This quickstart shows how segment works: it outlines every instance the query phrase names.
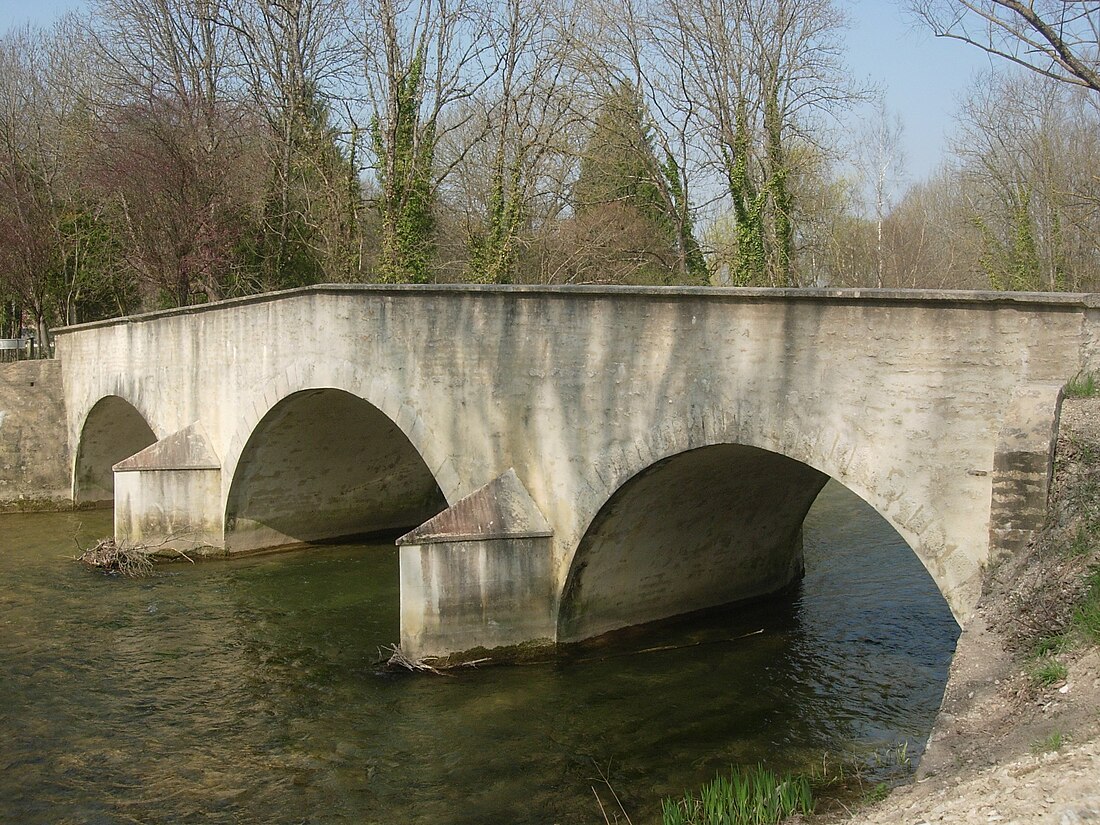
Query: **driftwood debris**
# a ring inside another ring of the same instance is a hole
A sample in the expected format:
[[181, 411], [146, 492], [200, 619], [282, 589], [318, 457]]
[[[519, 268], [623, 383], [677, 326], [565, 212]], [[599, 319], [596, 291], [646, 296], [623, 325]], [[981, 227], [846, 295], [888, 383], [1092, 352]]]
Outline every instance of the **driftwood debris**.
[[[85, 549], [78, 546], [81, 551], [76, 560], [91, 568], [110, 574], [131, 577], [140, 577], [152, 575], [154, 562], [165, 557], [165, 549], [159, 546], [133, 545], [126, 542], [119, 543], [109, 537], [100, 540], [93, 546]], [[172, 548], [171, 552], [193, 563], [192, 559], [181, 551]]]
[[413, 659], [408, 657], [397, 644], [379, 647], [379, 662], [389, 669], [403, 669], [416, 672], [426, 672], [442, 676], [452, 675], [446, 671], [458, 667], [475, 667], [492, 661], [488, 657], [457, 663], [448, 661], [439, 668], [434, 665], [442, 659], [433, 656], [420, 659]]
[[144, 547], [117, 543], [113, 538], [104, 538], [91, 547], [82, 550], [77, 560], [90, 567], [106, 573], [131, 577], [138, 577], [150, 575], [153, 568], [152, 554]]

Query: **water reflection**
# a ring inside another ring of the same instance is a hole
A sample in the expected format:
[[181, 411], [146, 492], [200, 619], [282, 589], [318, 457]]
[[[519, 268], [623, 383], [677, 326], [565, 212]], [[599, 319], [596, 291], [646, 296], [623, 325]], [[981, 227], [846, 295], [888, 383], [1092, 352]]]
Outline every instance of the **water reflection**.
[[678, 793], [731, 764], [766, 759], [780, 767], [799, 766], [825, 752], [866, 753], [903, 739], [923, 742], [937, 706], [957, 630], [944, 602], [908, 548], [855, 497], [830, 484], [806, 524], [808, 576], [799, 591], [765, 604], [580, 646], [545, 664], [477, 670], [446, 679], [386, 673], [376, 668], [377, 648], [397, 638], [397, 556], [394, 547], [332, 546], [229, 563], [174, 566], [145, 581], [114, 580], [90, 573], [66, 559], [77, 522], [88, 537], [108, 533], [110, 514], [4, 517], [0, 572], [0, 800], [1, 818], [25, 822], [599, 822], [589, 786], [609, 763], [617, 790], [638, 822], [655, 816], [661, 795]]

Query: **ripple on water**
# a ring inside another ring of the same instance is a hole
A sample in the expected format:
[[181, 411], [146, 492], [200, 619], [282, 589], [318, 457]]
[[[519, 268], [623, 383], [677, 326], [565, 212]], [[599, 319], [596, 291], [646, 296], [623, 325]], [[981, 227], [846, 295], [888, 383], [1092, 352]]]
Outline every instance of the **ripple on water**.
[[860, 755], [908, 739], [912, 753], [924, 740], [939, 702], [958, 628], [922, 567], [893, 531], [851, 494], [829, 484], [806, 524], [807, 578], [798, 592], [771, 602], [581, 645], [546, 664], [482, 669], [443, 679], [382, 673], [374, 666], [379, 647], [397, 640], [397, 552], [392, 546], [331, 546], [231, 562], [173, 566], [144, 581], [120, 580], [91, 573], [70, 560], [74, 530], [88, 542], [110, 530], [110, 512], [4, 517], [0, 566], [0, 807], [6, 819], [24, 822], [376, 822], [441, 823], [599, 821], [590, 787], [609, 766], [618, 793], [638, 820], [656, 815], [661, 795], [678, 794], [731, 764], [766, 760], [782, 768], [803, 766], [826, 752]]

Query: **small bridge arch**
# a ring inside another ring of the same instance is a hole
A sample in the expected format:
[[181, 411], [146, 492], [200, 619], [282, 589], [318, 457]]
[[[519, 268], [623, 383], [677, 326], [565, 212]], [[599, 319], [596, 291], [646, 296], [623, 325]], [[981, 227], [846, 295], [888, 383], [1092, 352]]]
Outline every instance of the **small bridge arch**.
[[233, 459], [225, 511], [225, 548], [232, 552], [364, 534], [379, 534], [416, 526], [446, 508], [446, 500], [423, 458], [397, 424], [374, 405], [347, 390], [323, 386], [298, 390], [281, 397], [253, 427], [239, 454]]
[[157, 438], [147, 418], [135, 404], [118, 394], [110, 394], [99, 398], [82, 418], [73, 467], [73, 500], [76, 505], [105, 504], [114, 500], [115, 488], [113, 466], [153, 444]]

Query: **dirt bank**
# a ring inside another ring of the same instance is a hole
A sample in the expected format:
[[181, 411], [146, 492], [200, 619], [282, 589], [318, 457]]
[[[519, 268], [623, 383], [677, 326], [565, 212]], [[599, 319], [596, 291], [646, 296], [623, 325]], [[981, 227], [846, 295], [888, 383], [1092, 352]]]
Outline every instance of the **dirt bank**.
[[1063, 408], [1048, 524], [1023, 557], [1006, 561], [991, 569], [977, 616], [960, 638], [940, 717], [913, 784], [895, 790], [885, 801], [860, 810], [849, 823], [1057, 823], [1100, 822], [1100, 649], [1084, 640], [1076, 607], [1086, 598], [1089, 574], [1100, 566], [1100, 398], [1066, 400]]

